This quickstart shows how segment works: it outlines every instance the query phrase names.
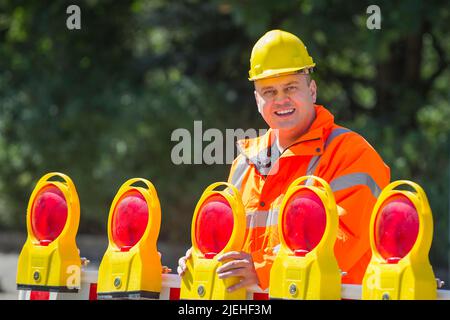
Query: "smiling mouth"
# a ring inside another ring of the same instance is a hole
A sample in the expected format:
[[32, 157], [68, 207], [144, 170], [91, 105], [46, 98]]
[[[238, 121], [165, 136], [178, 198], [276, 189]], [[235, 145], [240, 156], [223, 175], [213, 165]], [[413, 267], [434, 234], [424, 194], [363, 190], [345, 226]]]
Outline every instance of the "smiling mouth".
[[279, 111], [277, 111], [273, 112], [278, 116], [282, 116], [282, 117], [291, 115], [292, 114], [295, 112], [295, 108], [290, 108], [292, 109], [287, 109]]

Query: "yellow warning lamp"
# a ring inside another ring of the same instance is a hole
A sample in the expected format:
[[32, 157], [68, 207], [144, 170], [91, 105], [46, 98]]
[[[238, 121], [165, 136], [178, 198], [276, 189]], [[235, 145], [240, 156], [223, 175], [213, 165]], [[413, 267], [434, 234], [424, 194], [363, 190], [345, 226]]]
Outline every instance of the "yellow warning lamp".
[[[390, 183], [381, 193], [373, 210], [370, 225], [370, 241], [372, 252], [372, 257], [365, 274], [363, 281], [362, 298], [375, 300], [426, 299], [436, 299], [437, 295], [436, 280], [428, 256], [432, 241], [433, 231], [433, 223], [431, 210], [424, 190], [414, 182], [403, 180]], [[410, 186], [415, 191], [394, 190], [402, 185]]]
[[[242, 288], [232, 292], [227, 292], [227, 288], [239, 282], [239, 277], [233, 277], [219, 280], [216, 269], [228, 261], [220, 262], [216, 258], [220, 254], [232, 251], [242, 251], [246, 234], [246, 222], [245, 211], [238, 190], [230, 183], [218, 182], [207, 187], [196, 206], [193, 217], [191, 229], [192, 251], [192, 257], [187, 260], [186, 271], [182, 278], [180, 293], [180, 299], [232, 300], [246, 300], [246, 289]], [[221, 191], [214, 190], [221, 186], [227, 187]]]
[[[297, 299], [301, 300], [320, 299], [340, 299], [341, 285], [341, 276], [337, 261], [334, 255], [334, 246], [336, 239], [338, 227], [338, 213], [333, 193], [327, 182], [320, 178], [313, 176], [305, 176], [297, 179], [290, 185], [282, 201], [278, 218], [278, 229], [280, 241], [280, 248], [271, 269], [269, 289], [269, 295], [271, 299]], [[318, 182], [322, 186], [308, 186], [301, 184], [308, 179]]]
[[[78, 292], [80, 284], [81, 261], [75, 240], [79, 224], [80, 214], [79, 198], [72, 180], [65, 174], [53, 172], [45, 175], [39, 180], [30, 197], [27, 210], [27, 239], [19, 256], [16, 282], [18, 290], [31, 290], [65, 292]], [[56, 181], [51, 178], [57, 178], [63, 181]]]
[[[157, 241], [159, 233], [161, 220], [161, 213], [160, 204], [156, 190], [152, 183], [145, 179], [135, 178], [129, 180], [122, 185], [113, 200], [109, 213], [108, 224], [108, 234], [109, 244], [100, 265], [98, 275], [97, 293], [99, 299], [159, 299], [162, 283], [162, 267], [157, 248]], [[132, 186], [137, 183], [141, 183], [146, 187]]]

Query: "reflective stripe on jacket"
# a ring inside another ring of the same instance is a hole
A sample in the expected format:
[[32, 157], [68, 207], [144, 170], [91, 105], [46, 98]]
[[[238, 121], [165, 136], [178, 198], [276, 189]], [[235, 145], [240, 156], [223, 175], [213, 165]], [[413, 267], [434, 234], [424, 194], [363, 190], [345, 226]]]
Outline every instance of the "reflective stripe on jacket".
[[370, 144], [358, 134], [335, 124], [333, 115], [322, 106], [316, 105], [316, 118], [307, 132], [281, 154], [276, 145], [273, 131], [269, 130], [265, 135], [252, 139], [246, 139], [238, 141], [239, 154], [232, 164], [228, 181], [236, 186], [240, 191], [247, 215], [247, 244], [245, 250], [252, 254], [259, 281], [260, 288], [268, 288], [270, 270], [279, 242], [277, 226], [279, 206], [288, 187], [296, 178], [311, 174], [321, 177], [329, 183], [333, 191], [337, 204], [344, 209], [340, 213], [338, 237], [334, 248], [340, 269], [348, 274], [342, 278], [343, 283], [361, 283], [366, 268], [371, 256], [369, 240], [369, 223], [372, 209], [381, 190], [390, 182], [390, 170]]

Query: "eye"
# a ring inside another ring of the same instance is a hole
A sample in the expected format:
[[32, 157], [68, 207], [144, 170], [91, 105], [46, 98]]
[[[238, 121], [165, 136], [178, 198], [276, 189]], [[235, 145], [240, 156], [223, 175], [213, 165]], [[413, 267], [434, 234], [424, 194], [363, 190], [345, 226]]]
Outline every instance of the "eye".
[[286, 88], [286, 91], [291, 93], [297, 91], [297, 87], [295, 86], [290, 86]]
[[263, 91], [263, 96], [266, 97], [272, 97], [276, 95], [276, 90], [270, 89], [272, 90], [267, 90]]

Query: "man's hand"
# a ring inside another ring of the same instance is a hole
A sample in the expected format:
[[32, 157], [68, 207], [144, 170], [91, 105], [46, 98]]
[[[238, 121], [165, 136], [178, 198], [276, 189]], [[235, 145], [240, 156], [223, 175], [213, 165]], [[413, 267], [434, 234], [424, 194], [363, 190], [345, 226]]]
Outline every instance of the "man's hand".
[[[162, 266], [162, 273], [164, 274], [172, 272], [172, 269], [166, 266]], [[161, 259], [161, 253], [158, 251], [159, 258]]]
[[185, 256], [180, 258], [178, 262], [178, 266], [177, 271], [180, 276], [183, 276], [186, 270], [186, 262], [191, 256], [192, 252], [192, 248], [189, 248], [186, 252]]
[[241, 288], [250, 286], [258, 284], [258, 280], [256, 272], [251, 255], [244, 252], [240, 252], [234, 251], [223, 254], [218, 257], [218, 261], [222, 261], [231, 260], [223, 265], [217, 269], [218, 277], [221, 279], [223, 279], [236, 276], [241, 278], [240, 282], [226, 289], [230, 292], [237, 290]]

